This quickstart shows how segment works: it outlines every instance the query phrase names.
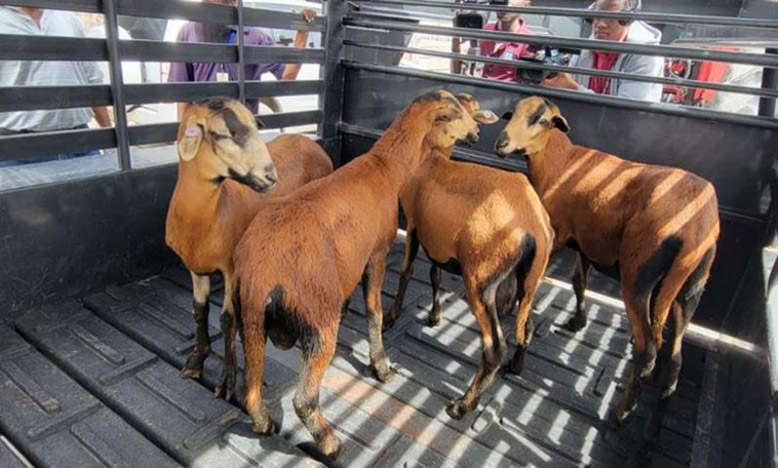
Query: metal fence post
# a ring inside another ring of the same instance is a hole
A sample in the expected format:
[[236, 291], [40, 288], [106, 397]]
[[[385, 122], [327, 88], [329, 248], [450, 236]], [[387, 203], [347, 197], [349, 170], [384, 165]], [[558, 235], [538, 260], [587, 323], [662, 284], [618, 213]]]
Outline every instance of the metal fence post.
[[[766, 67], [763, 70], [763, 74], [761, 87], [767, 89], [778, 89], [778, 70], [774, 68]], [[762, 97], [759, 102], [759, 115], [773, 118], [776, 117], [776, 99]], [[767, 48], [765, 52], [767, 54], [778, 55], [778, 49], [772, 48]]]
[[343, 103], [343, 92], [345, 73], [341, 61], [343, 50], [343, 41], [345, 33], [345, 28], [342, 21], [348, 10], [347, 0], [328, 0], [327, 5], [327, 18], [325, 48], [326, 54], [324, 66], [324, 76], [325, 86], [323, 96], [323, 121], [320, 125], [320, 133], [324, 148], [333, 159], [336, 166], [340, 166], [341, 152], [341, 142], [339, 126], [342, 119]]
[[238, 39], [237, 43], [238, 49], [238, 74], [239, 96], [239, 101], [245, 105], [246, 100], [245, 93], [245, 72], [244, 29], [244, 7], [243, 0], [238, 0], [237, 10], [238, 26], [238, 34], [237, 32]]
[[111, 90], [113, 99], [113, 106], [115, 118], [115, 128], [120, 170], [125, 171], [131, 169], [131, 161], [129, 144], [128, 125], [124, 95], [122, 67], [119, 51], [119, 34], [116, 4], [116, 0], [103, 0], [103, 10], [105, 21], [108, 54], [110, 67]]

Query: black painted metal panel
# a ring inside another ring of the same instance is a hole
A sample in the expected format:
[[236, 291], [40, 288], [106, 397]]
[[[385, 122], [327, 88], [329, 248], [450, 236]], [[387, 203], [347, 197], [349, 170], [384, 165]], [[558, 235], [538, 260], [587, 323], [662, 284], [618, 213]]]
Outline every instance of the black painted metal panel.
[[175, 166], [165, 166], [123, 173], [118, 173], [90, 179], [0, 193], [0, 264], [4, 265], [0, 270], [0, 313], [5, 318], [12, 317], [33, 305], [103, 288], [107, 284], [132, 280], [158, 272], [173, 260], [174, 256], [164, 244], [165, 218], [175, 179]]
[[164, 42], [160, 41], [136, 40], [124, 40], [119, 43], [120, 54], [123, 60], [131, 60], [157, 62], [161, 61], [190, 62], [238, 63], [237, 48], [232, 45], [197, 43]]
[[600, 50], [624, 53], [630, 53], [663, 57], [667, 56], [700, 60], [709, 60], [733, 63], [738, 63], [769, 66], [774, 67], [778, 66], [778, 58], [756, 53], [733, 52], [709, 50], [698, 48], [618, 42], [602, 41], [591, 39], [567, 38], [557, 36], [521, 34], [470, 29], [459, 29], [452, 27], [416, 25], [393, 21], [373, 21], [346, 18], [344, 24], [352, 26], [393, 31], [413, 32], [445, 36], [452, 36], [476, 39], [500, 41], [510, 41], [569, 49], [570, 48]]
[[246, 98], [271, 97], [313, 94], [319, 94], [324, 90], [325, 80], [302, 80], [288, 81], [280, 80], [278, 81], [250, 81], [246, 82]]
[[[179, 465], [132, 427], [86, 391], [26, 342], [7, 325], [0, 325], [0, 428], [31, 461], [40, 467], [84, 467], [127, 466], [157, 468], [173, 468]], [[0, 460], [0, 465], [8, 466], [9, 459]], [[32, 326], [36, 329], [47, 327], [43, 323]]]
[[287, 47], [265, 46], [245, 46], [245, 62], [249, 64], [262, 63], [324, 63], [324, 58], [325, 54], [323, 48], [299, 48]]
[[108, 61], [108, 53], [105, 39], [63, 37], [37, 36], [27, 36], [0, 34], [0, 60], [57, 60]]
[[27, 157], [47, 155], [55, 153], [83, 152], [97, 149], [114, 148], [117, 144], [116, 134], [113, 128], [100, 128], [98, 129], [88, 129], [25, 134], [0, 137], [0, 160], [21, 159]]
[[[762, 216], [761, 197], [762, 177], [761, 168], [764, 160], [773, 157], [778, 144], [778, 132], [749, 126], [680, 116], [660, 115], [652, 112], [593, 105], [557, 97], [554, 102], [560, 106], [572, 128], [570, 135], [575, 143], [612, 153], [628, 159], [647, 163], [674, 166], [689, 170], [711, 181], [716, 189], [720, 204], [725, 209], [737, 214], [755, 217]], [[443, 88], [456, 92], [467, 92], [477, 96], [483, 108], [492, 109], [500, 115], [507, 110], [512, 110], [516, 102], [525, 95], [470, 85], [437, 82], [433, 80], [350, 69], [346, 75], [346, 94], [351, 98], [345, 101], [343, 122], [375, 129], [385, 129], [404, 106], [422, 93]], [[494, 125], [484, 125], [481, 129], [481, 138], [475, 148], [485, 153], [492, 153], [493, 143], [506, 122], [502, 121]]]
[[76, 86], [60, 86], [6, 87], [0, 88], [0, 112], [7, 112], [40, 109], [55, 109], [73, 107], [88, 107], [112, 104], [111, 90], [109, 85], [78, 85]]
[[127, 104], [140, 104], [166, 102], [191, 102], [213, 96], [224, 96], [238, 98], [238, 85], [234, 82], [199, 82], [197, 83], [181, 83], [139, 84], [125, 85], [126, 98]]
[[97, 13], [101, 13], [101, 0], [0, 0], [0, 5], [21, 6], [43, 8], [64, 10]]
[[[130, 144], [137, 145], [175, 141], [179, 124], [177, 123], [166, 123], [164, 124], [154, 124], [129, 127]], [[314, 124], [320, 122], [322, 117], [322, 112], [319, 110], [304, 111], [262, 115], [261, 120], [265, 129], [290, 127], [309, 124]]]

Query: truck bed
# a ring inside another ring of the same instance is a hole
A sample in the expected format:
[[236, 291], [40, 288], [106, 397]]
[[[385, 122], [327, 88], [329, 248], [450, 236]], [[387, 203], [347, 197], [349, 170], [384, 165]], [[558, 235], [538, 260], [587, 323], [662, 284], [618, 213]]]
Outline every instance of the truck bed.
[[[500, 374], [475, 411], [456, 422], [445, 413], [447, 403], [464, 392], [481, 357], [479, 333], [467, 306], [460, 278], [443, 273], [443, 322], [433, 329], [425, 324], [431, 300], [427, 259], [420, 253], [409, 288], [403, 317], [385, 336], [385, 346], [398, 374], [386, 385], [375, 380], [369, 371], [364, 303], [358, 287], [340, 329], [338, 351], [322, 385], [321, 401], [325, 414], [347, 446], [344, 455], [330, 466], [430, 467], [515, 466], [689, 466], [710, 417], [705, 395], [711, 384], [704, 371], [712, 353], [690, 343], [685, 344], [683, 372], [657, 447], [646, 451], [641, 442], [642, 428], [658, 390], [654, 382], [645, 390], [639, 412], [619, 431], [607, 424], [608, 412], [620, 395], [629, 369], [630, 339], [625, 313], [611, 301], [589, 300], [590, 323], [577, 335], [560, 328], [573, 311], [574, 298], [568, 286], [552, 280], [543, 284], [534, 307], [535, 333], [521, 376]], [[299, 347], [283, 352], [269, 345], [263, 393], [280, 433], [265, 438], [253, 434], [242, 406], [242, 374], [236, 399], [229, 403], [211, 396], [220, 368], [223, 344], [218, 327], [222, 291], [212, 294], [210, 319], [213, 351], [201, 382], [181, 378], [178, 372], [194, 342], [189, 275], [179, 267], [158, 276], [110, 288], [82, 298], [32, 311], [12, 323], [0, 324], [0, 432], [0, 467], [21, 466], [16, 450], [37, 466], [149, 466], [291, 467], [320, 465], [310, 436], [297, 418], [290, 402], [298, 379]], [[396, 244], [390, 255], [383, 296], [385, 311], [390, 306], [399, 278], [402, 244]], [[569, 282], [570, 258], [556, 256], [548, 274]], [[501, 322], [512, 353], [515, 316], [504, 317]], [[614, 285], [596, 277], [593, 284], [612, 290]], [[242, 370], [241, 345], [237, 348]]]

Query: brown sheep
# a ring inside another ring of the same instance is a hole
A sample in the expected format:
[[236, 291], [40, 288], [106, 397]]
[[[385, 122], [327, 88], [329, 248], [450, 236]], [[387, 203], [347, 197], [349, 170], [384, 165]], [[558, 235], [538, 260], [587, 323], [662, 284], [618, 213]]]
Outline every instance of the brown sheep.
[[[393, 323], [401, 312], [405, 290], [412, 275], [412, 265], [420, 244], [433, 264], [430, 274], [433, 290], [433, 306], [430, 316], [430, 324], [435, 325], [441, 320], [438, 293], [441, 269], [463, 276], [469, 304], [481, 331], [483, 350], [482, 361], [466, 394], [447, 407], [447, 414], [458, 420], [476, 407], [482, 394], [491, 384], [508, 350], [499, 322], [500, 308], [513, 307], [516, 297], [512, 295], [506, 304], [501, 304], [498, 292], [501, 285], [508, 283], [519, 285], [515, 289], [520, 303], [517, 316], [516, 335], [518, 346], [509, 366], [517, 374], [522, 368], [524, 354], [532, 337], [531, 304], [548, 262], [554, 237], [548, 216], [526, 176], [470, 163], [451, 161], [453, 145], [430, 157], [424, 162], [401, 194], [401, 202], [407, 221], [404, 258], [399, 286], [388, 320]], [[499, 119], [489, 111], [480, 111], [478, 102], [469, 95], [462, 94], [457, 97], [475, 120], [482, 123], [494, 123]]]
[[[169, 207], [166, 226], [166, 244], [178, 254], [191, 273], [193, 285], [193, 315], [197, 325], [195, 345], [182, 371], [183, 375], [198, 379], [202, 376], [203, 363], [210, 351], [208, 332], [208, 297], [210, 290], [210, 274], [218, 271], [223, 274], [225, 282], [224, 309], [220, 320], [225, 343], [225, 362], [221, 384], [216, 388], [216, 394], [231, 399], [237, 371], [235, 352], [236, 329], [232, 302], [233, 278], [232, 251], [257, 210], [269, 197], [287, 194], [308, 182], [332, 172], [332, 163], [320, 146], [302, 135], [281, 135], [266, 145], [261, 139], [254, 116], [237, 101], [224, 98], [212, 98], [188, 107], [178, 133], [179, 164], [177, 181]], [[272, 187], [267, 194], [260, 193]]]
[[371, 366], [378, 379], [386, 382], [392, 375], [381, 337], [382, 318], [381, 293], [387, 254], [397, 232], [398, 196], [422, 161], [436, 148], [447, 147], [461, 139], [477, 140], [478, 125], [449, 92], [441, 91], [418, 98], [403, 111], [367, 153], [355, 159], [329, 176], [310, 183], [287, 197], [277, 198], [262, 206], [235, 250], [234, 257], [240, 303], [245, 356], [246, 409], [252, 417], [254, 431], [263, 434], [272, 433], [274, 425], [261, 396], [266, 340], [268, 334], [276, 347], [287, 348], [300, 339], [303, 356], [299, 384], [293, 400], [295, 411], [313, 437], [318, 448], [327, 457], [338, 457], [341, 445], [319, 408], [319, 387], [335, 351], [341, 306], [362, 278], [368, 319]]
[[579, 255], [574, 282], [579, 304], [575, 316], [567, 326], [577, 331], [587, 323], [582, 297], [589, 265], [619, 280], [633, 339], [633, 366], [625, 392], [613, 415], [614, 422], [621, 425], [636, 408], [639, 395], [646, 379], [652, 372], [657, 354], [662, 345], [664, 325], [672, 318], [670, 351], [661, 376], [661, 393], [646, 429], [646, 437], [651, 440], [657, 437], [670, 397], [675, 391], [682, 363], [681, 352], [682, 337], [692, 318], [701, 296], [715, 256], [719, 227], [717, 200], [713, 186], [704, 179], [680, 169], [635, 163], [592, 149], [573, 145], [565, 134], [570, 128], [558, 108], [546, 99], [531, 97], [520, 101], [494, 147], [499, 155], [520, 154], [528, 158], [530, 179], [551, 218], [556, 234], [554, 250], [570, 245]]

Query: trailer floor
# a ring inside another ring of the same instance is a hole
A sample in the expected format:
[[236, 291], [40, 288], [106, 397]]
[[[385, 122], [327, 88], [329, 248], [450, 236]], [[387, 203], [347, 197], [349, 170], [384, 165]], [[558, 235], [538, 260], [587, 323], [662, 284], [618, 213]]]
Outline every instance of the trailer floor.
[[[432, 329], [425, 324], [430, 303], [427, 263], [422, 254], [417, 260], [402, 319], [385, 336], [385, 345], [398, 374], [386, 385], [375, 380], [368, 369], [366, 326], [361, 291], [354, 294], [349, 314], [341, 323], [338, 352], [322, 384], [321, 402], [326, 416], [347, 446], [344, 455], [330, 466], [430, 467], [447, 466], [688, 466], [691, 460], [699, 412], [705, 411], [705, 361], [709, 351], [687, 344], [684, 350], [684, 369], [657, 447], [645, 451], [640, 444], [643, 425], [657, 392], [655, 383], [645, 390], [639, 411], [621, 430], [611, 429], [605, 419], [620, 395], [629, 369], [630, 341], [625, 313], [609, 303], [589, 300], [590, 323], [576, 335], [561, 328], [573, 309], [574, 297], [567, 287], [549, 283], [543, 284], [534, 311], [536, 331], [521, 377], [500, 375], [475, 411], [456, 422], [444, 412], [448, 402], [464, 393], [480, 359], [480, 338], [458, 278], [443, 274], [443, 323]], [[218, 329], [220, 292], [213, 294], [210, 319], [213, 351], [201, 382], [180, 378], [178, 372], [194, 342], [194, 323], [190, 315], [191, 296], [189, 275], [178, 267], [162, 275], [28, 313], [13, 324], [0, 324], [0, 430], [7, 440], [0, 443], [0, 467], [22, 466], [13, 452], [17, 450], [38, 466], [162, 466], [285, 467], [318, 465], [311, 439], [294, 413], [291, 402], [297, 380], [300, 348], [282, 351], [268, 345], [264, 394], [280, 432], [276, 436], [258, 437], [252, 433], [242, 406], [242, 375], [236, 399], [230, 403], [211, 397], [221, 363], [223, 343]], [[390, 256], [384, 288], [384, 307], [387, 311], [398, 282], [402, 248], [398, 243]], [[569, 258], [560, 255], [549, 272], [553, 275], [569, 271]], [[513, 353], [514, 316], [501, 319]]]

